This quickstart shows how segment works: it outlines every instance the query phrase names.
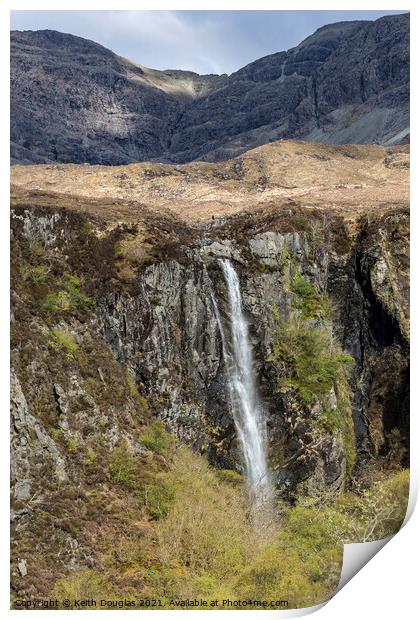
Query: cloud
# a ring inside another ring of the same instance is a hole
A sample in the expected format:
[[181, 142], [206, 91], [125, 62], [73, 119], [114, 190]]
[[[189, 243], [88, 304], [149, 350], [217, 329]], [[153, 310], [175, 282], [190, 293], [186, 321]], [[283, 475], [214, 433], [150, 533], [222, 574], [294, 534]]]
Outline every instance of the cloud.
[[53, 29], [90, 39], [139, 64], [158, 69], [178, 69], [191, 70], [200, 73], [230, 73], [260, 57], [292, 47], [321, 26], [336, 21], [360, 19], [376, 19], [384, 14], [397, 13], [402, 11], [200, 11], [11, 11], [11, 28], [21, 30]]

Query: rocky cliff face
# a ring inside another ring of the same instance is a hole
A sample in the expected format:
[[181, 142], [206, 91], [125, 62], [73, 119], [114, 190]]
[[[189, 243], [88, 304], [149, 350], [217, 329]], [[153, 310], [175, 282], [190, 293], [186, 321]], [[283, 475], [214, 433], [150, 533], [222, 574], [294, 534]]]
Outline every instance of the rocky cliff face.
[[323, 27], [295, 48], [260, 59], [229, 76], [204, 76], [182, 71], [155, 71], [132, 64], [94, 42], [52, 31], [13, 32], [11, 52], [12, 157], [14, 162], [30, 163], [59, 162], [118, 164], [148, 160], [175, 162], [198, 160], [216, 161], [225, 159], [274, 140], [289, 138], [336, 143], [367, 143], [394, 144], [407, 140], [409, 130], [409, 15], [386, 16], [374, 22], [344, 22]]
[[[389, 433], [398, 432], [403, 445], [408, 434], [407, 301], [407, 213], [395, 211], [373, 221], [361, 219], [358, 233], [353, 239], [344, 231], [334, 233], [335, 222], [314, 217], [308, 229], [284, 232], [279, 221], [256, 228], [251, 216], [195, 230], [189, 244], [180, 247], [178, 258], [164, 258], [141, 269], [128, 284], [121, 280], [115, 287], [108, 278], [89, 274], [92, 315], [78, 286], [77, 258], [89, 261], [99, 242], [111, 249], [117, 238], [97, 241], [84, 219], [57, 212], [38, 214], [28, 209], [16, 211], [13, 218], [19, 255], [30, 259], [35, 247], [62, 286], [59, 291], [26, 307], [28, 295], [40, 294], [50, 275], [27, 265], [26, 284], [16, 286], [16, 376], [13, 383], [14, 427], [18, 448], [14, 457], [15, 496], [20, 500], [30, 498], [38, 453], [47, 455], [59, 480], [68, 476], [58, 440], [83, 444], [101, 426], [110, 447], [122, 436], [130, 437], [142, 421], [135, 406], [138, 391], [161, 420], [184, 441], [204, 452], [218, 466], [241, 470], [241, 458], [229, 409], [220, 333], [210, 295], [214, 289], [226, 320], [226, 290], [217, 259], [228, 258], [234, 263], [240, 277], [244, 307], [249, 321], [257, 364], [256, 371], [269, 418], [270, 455], [281, 489], [310, 491], [340, 488], [344, 482], [347, 457], [341, 433], [322, 430], [319, 420], [321, 405], [301, 406], [293, 389], [279, 390], [279, 383], [286, 369], [272, 358], [279, 318], [287, 318], [294, 306], [289, 276], [294, 269], [316, 290], [331, 295], [333, 303], [332, 328], [343, 347], [356, 361], [350, 382], [359, 461], [387, 455], [390, 448]], [[335, 393], [331, 393], [331, 409], [337, 408]], [[67, 359], [72, 372], [65, 371]], [[67, 272], [73, 262], [76, 271]], [[115, 264], [114, 252], [108, 260]]]

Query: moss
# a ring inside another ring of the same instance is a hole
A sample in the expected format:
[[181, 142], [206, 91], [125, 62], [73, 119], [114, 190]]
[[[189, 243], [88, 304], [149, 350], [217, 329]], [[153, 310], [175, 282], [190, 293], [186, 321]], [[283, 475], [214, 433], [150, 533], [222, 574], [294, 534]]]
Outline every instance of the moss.
[[68, 360], [74, 360], [77, 349], [77, 344], [73, 335], [68, 330], [62, 329], [52, 329], [48, 341], [49, 346], [54, 350], [63, 352]]

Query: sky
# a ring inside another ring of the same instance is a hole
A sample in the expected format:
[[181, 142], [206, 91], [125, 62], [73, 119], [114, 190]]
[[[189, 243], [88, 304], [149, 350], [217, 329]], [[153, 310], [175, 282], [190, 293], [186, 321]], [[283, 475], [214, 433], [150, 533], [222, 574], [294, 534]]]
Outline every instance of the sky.
[[18, 30], [52, 29], [86, 38], [99, 43], [133, 62], [155, 69], [184, 69], [203, 74], [212, 73], [231, 73], [251, 62], [266, 55], [294, 47], [321, 26], [338, 21], [359, 20], [374, 20], [384, 15], [401, 13], [401, 11], [87, 11], [11, 11], [11, 28]]

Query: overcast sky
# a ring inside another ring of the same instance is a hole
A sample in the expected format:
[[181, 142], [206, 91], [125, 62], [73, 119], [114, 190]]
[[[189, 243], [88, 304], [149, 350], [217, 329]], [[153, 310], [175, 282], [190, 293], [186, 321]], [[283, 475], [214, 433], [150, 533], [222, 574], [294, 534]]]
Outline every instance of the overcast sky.
[[354, 20], [374, 20], [384, 15], [403, 12], [398, 11], [86, 11], [11, 11], [11, 29], [23, 30], [53, 29], [90, 39], [139, 64], [156, 69], [178, 69], [191, 70], [200, 73], [231, 73], [250, 62], [266, 55], [293, 47], [322, 25], [339, 21]]

